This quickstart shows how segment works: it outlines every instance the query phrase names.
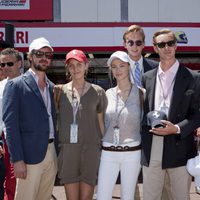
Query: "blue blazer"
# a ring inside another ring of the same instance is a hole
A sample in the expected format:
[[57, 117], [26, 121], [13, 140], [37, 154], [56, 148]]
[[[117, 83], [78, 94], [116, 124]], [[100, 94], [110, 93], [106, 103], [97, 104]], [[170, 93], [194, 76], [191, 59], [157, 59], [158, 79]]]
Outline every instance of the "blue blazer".
[[159, 62], [149, 59], [145, 58], [143, 58], [143, 65], [144, 73], [157, 67], [158, 67], [159, 63]]
[[[4, 90], [3, 103], [3, 120], [5, 124], [6, 128], [7, 136], [7, 142], [10, 153], [12, 163], [22, 160], [27, 164], [36, 164], [41, 162], [45, 157], [47, 151], [49, 135], [49, 117], [43, 100], [37, 85], [34, 79], [28, 70], [26, 73], [16, 78], [9, 81], [6, 85]], [[55, 110], [53, 98], [53, 83], [50, 82], [50, 87], [49, 87], [51, 102], [52, 116], [54, 123], [55, 128]]]

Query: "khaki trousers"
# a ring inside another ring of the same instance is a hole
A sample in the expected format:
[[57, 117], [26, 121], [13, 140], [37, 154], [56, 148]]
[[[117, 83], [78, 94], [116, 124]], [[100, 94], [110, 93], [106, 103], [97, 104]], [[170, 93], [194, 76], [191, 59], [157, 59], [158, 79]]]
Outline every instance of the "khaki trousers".
[[185, 166], [174, 168], [164, 169], [164, 171], [161, 167], [161, 162], [159, 161], [151, 161], [149, 167], [147, 167], [143, 166], [143, 190], [144, 200], [160, 200], [162, 194], [164, 183], [166, 173], [168, 173], [170, 182], [171, 192], [173, 200], [188, 200], [190, 199], [189, 194], [189, 192], [191, 184], [191, 177], [188, 173]]
[[51, 198], [52, 191], [54, 186], [55, 179], [57, 171], [57, 160], [56, 153], [54, 145], [54, 143], [49, 143], [46, 155], [44, 159], [41, 163], [32, 165], [27, 165], [27, 178], [25, 179], [17, 179], [17, 182], [15, 196], [15, 200], [50, 200]]

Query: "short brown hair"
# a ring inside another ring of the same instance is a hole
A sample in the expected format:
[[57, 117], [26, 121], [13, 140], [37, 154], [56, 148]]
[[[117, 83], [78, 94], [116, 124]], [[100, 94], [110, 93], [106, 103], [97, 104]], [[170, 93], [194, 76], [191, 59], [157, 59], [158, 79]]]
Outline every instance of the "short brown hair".
[[3, 50], [0, 52], [0, 57], [3, 55], [8, 55], [16, 57], [17, 61], [21, 61], [22, 59], [22, 58], [19, 51], [13, 48], [7, 48]]
[[125, 43], [126, 41], [126, 35], [130, 33], [132, 33], [139, 32], [142, 36], [143, 42], [145, 42], [145, 35], [142, 27], [138, 25], [133, 25], [129, 26], [123, 35], [123, 39]]
[[153, 42], [154, 46], [156, 42], [155, 39], [156, 37], [163, 34], [171, 34], [173, 36], [175, 43], [177, 40], [177, 39], [174, 33], [174, 32], [169, 29], [162, 29], [154, 33], [153, 38]]

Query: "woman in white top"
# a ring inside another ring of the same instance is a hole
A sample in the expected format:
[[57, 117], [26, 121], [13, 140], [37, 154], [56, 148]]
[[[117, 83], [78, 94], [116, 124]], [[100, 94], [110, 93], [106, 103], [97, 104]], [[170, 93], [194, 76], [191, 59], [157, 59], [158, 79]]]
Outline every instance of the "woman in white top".
[[119, 172], [121, 175], [121, 200], [129, 200], [134, 199], [135, 188], [141, 167], [140, 163], [141, 151], [140, 143], [141, 143], [140, 133], [141, 107], [140, 89], [135, 84], [131, 84], [129, 73], [130, 67], [128, 57], [126, 53], [122, 51], [117, 51], [111, 55], [107, 63], [110, 68], [113, 75], [117, 82], [117, 86], [106, 91], [106, 95], [108, 100], [108, 104], [105, 115], [105, 134], [103, 138], [101, 159], [98, 179], [97, 200], [111, 200], [113, 191]]

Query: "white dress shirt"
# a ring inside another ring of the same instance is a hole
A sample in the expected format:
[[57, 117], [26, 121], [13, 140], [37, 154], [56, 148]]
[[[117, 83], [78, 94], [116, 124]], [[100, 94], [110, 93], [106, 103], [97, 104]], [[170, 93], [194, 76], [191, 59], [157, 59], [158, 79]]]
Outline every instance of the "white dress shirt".
[[45, 75], [45, 77], [46, 85], [44, 89], [44, 91], [43, 91], [39, 88], [38, 83], [39, 78], [37, 74], [30, 68], [29, 70], [31, 73], [31, 74], [36, 82], [42, 97], [48, 113], [49, 117], [49, 139], [54, 138], [54, 127], [51, 111], [51, 102], [49, 90], [49, 84], [48, 80], [49, 81]]
[[[134, 83], [135, 77], [135, 63], [137, 63], [128, 56], [130, 64], [130, 77], [131, 83], [135, 84]], [[143, 58], [141, 55], [141, 58], [137, 61], [139, 64], [140, 70], [142, 75], [144, 73], [143, 64]]]
[[0, 136], [3, 130], [4, 132], [5, 137], [6, 137], [5, 128], [4, 121], [3, 123], [2, 116], [2, 107], [3, 93], [5, 86], [8, 80], [7, 78], [1, 81], [0, 82]]

